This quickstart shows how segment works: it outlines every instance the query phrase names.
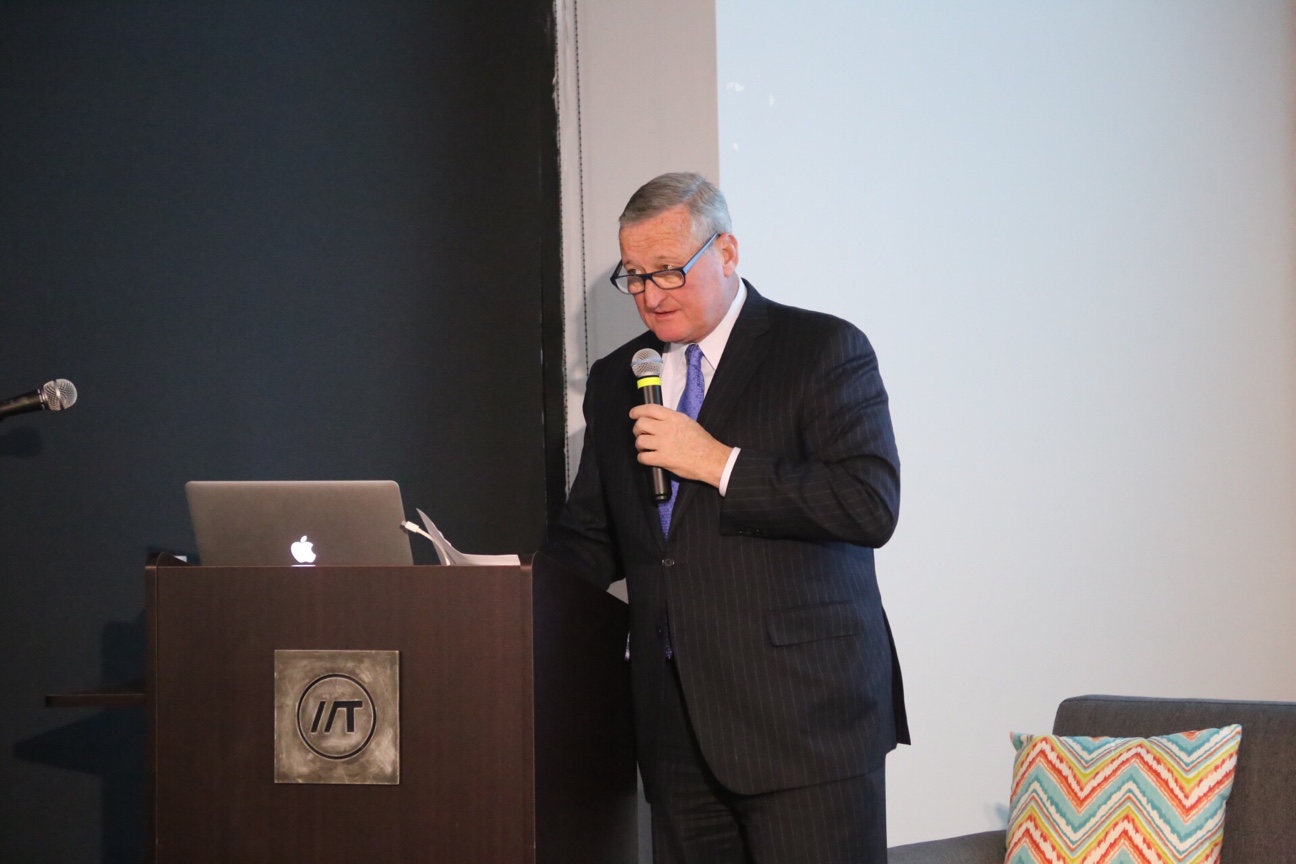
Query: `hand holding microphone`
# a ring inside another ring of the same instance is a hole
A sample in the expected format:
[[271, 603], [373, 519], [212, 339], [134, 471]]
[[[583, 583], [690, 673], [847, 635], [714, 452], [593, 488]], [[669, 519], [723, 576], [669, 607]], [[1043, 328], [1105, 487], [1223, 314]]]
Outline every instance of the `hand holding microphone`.
[[685, 414], [662, 405], [660, 378], [663, 362], [659, 352], [643, 348], [632, 357], [632, 368], [638, 380], [641, 405], [631, 410], [630, 415], [635, 421], [634, 430], [640, 463], [650, 467], [653, 484], [653, 500], [658, 504], [670, 498], [668, 471], [682, 479], [699, 480], [718, 487], [732, 447], [719, 442], [694, 420]]
[[[660, 354], [653, 349], [645, 348], [633, 354], [631, 366], [636, 378], [641, 401], [645, 405], [662, 405], [661, 374], [664, 365]], [[653, 500], [658, 503], [664, 502], [671, 497], [671, 488], [664, 471], [661, 467], [654, 466], [650, 467]]]

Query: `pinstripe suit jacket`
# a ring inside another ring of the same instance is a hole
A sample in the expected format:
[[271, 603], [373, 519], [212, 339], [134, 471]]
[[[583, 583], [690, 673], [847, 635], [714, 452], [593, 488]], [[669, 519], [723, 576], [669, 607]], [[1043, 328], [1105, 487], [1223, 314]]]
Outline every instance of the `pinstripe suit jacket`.
[[697, 418], [718, 441], [741, 448], [724, 497], [706, 483], [681, 481], [668, 536], [663, 537], [646, 469], [637, 462], [629, 413], [638, 400], [630, 359], [636, 349], [662, 346], [650, 331], [613, 352], [591, 368], [584, 405], [587, 426], [581, 462], [564, 509], [542, 553], [605, 587], [624, 575], [631, 607], [630, 649], [639, 759], [649, 800], [656, 796], [654, 743], [657, 709], [668, 672], [662, 641], [668, 627], [688, 710], [709, 768], [726, 787], [743, 795], [800, 787], [860, 774], [878, 767], [899, 738], [907, 741], [899, 673], [875, 578], [873, 550], [888, 540], [896, 523], [899, 499], [899, 464], [883, 386], [871, 346], [861, 331], [841, 319], [769, 302], [748, 285], [749, 293]]

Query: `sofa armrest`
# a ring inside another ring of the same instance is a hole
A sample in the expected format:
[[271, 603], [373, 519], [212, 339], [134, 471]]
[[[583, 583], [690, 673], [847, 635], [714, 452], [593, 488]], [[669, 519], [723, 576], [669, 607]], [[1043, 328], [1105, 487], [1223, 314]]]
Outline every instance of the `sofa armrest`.
[[894, 847], [889, 848], [887, 864], [1003, 864], [1006, 853], [1006, 836], [1004, 830], [998, 830]]

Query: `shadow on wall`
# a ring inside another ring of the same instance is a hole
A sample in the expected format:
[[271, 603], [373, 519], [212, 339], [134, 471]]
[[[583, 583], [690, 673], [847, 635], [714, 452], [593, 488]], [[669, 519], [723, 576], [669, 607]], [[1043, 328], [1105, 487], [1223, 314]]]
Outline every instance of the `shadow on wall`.
[[40, 454], [42, 450], [42, 440], [40, 434], [33, 426], [20, 426], [6, 431], [0, 435], [0, 458], [6, 457], [21, 458], [32, 458]]
[[[567, 321], [581, 321], [582, 337], [565, 359], [565, 374], [569, 400], [566, 445], [568, 457], [569, 478], [573, 476], [583, 442], [584, 430], [581, 406], [590, 367], [602, 356], [644, 332], [646, 328], [638, 315], [632, 298], [618, 294], [609, 282], [615, 267], [605, 267], [596, 273], [579, 298], [575, 308], [566, 311]], [[604, 296], [591, 301], [591, 296], [595, 291]]]
[[[96, 776], [102, 779], [102, 862], [137, 862], [146, 860], [145, 813], [145, 715], [143, 707], [123, 707], [102, 710], [67, 725], [15, 743], [12, 755], [23, 761]], [[141, 678], [144, 667], [145, 628], [142, 614], [133, 622], [108, 622], [102, 636], [102, 676], [105, 686]], [[0, 436], [0, 455], [10, 454], [5, 447], [7, 436]]]

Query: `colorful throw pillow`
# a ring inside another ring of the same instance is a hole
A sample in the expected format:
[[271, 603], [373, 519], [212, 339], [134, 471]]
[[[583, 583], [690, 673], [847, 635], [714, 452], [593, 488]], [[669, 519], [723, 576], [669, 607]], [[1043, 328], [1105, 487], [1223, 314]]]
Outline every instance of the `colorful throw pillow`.
[[1231, 726], [1150, 738], [1105, 738], [1042, 736], [1013, 733], [1012, 739], [1017, 755], [1014, 767], [1005, 864], [1166, 864], [1218, 862], [1222, 841], [1225, 805], [1233, 784], [1242, 726]]

